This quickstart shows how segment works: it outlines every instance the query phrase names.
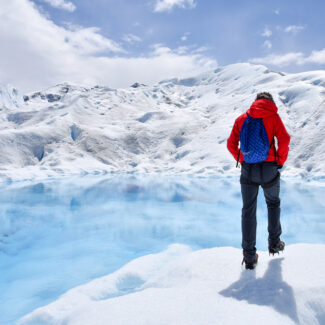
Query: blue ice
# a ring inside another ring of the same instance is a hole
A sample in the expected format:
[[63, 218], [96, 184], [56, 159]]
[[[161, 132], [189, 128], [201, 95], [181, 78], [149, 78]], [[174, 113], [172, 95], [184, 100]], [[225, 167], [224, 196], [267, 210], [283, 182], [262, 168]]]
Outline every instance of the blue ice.
[[[188, 176], [162, 176], [124, 175], [90, 176], [49, 180], [37, 183], [29, 182], [16, 182], [1, 185], [0, 214], [0, 324], [12, 324], [20, 317], [36, 308], [49, 303], [71, 288], [112, 272], [136, 257], [164, 250], [170, 243], [184, 243], [196, 249], [218, 246], [232, 246], [240, 248], [241, 240], [240, 222], [241, 204], [240, 186], [237, 178], [200, 177]], [[325, 243], [324, 201], [325, 193], [325, 186], [321, 183], [282, 181], [281, 189], [283, 238], [287, 244], [300, 243]], [[261, 189], [258, 200], [258, 224], [257, 249], [267, 250], [267, 217], [263, 194]]]

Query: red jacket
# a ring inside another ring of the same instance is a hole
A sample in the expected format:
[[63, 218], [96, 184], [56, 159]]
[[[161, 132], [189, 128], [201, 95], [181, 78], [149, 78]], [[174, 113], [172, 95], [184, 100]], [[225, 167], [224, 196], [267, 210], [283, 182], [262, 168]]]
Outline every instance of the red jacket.
[[[254, 101], [247, 113], [254, 118], [262, 118], [264, 126], [269, 138], [269, 143], [271, 144], [273, 136], [275, 136], [277, 140], [276, 161], [279, 165], [284, 165], [288, 155], [290, 138], [289, 134], [288, 134], [280, 117], [277, 112], [277, 108], [275, 104], [269, 100], [265, 99], [260, 99], [255, 101]], [[227, 148], [236, 160], [237, 160], [239, 149], [239, 136], [242, 125], [247, 117], [246, 112], [236, 119], [230, 136], [227, 141]], [[269, 151], [269, 155], [265, 161], [275, 161], [274, 152], [275, 145], [273, 141], [273, 144]], [[243, 162], [244, 160], [242, 153], [240, 153], [239, 162]]]

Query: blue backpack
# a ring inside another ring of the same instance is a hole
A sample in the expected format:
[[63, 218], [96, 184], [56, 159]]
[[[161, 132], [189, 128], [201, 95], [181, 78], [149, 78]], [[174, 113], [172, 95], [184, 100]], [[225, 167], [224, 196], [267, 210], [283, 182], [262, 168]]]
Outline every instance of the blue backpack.
[[242, 152], [245, 162], [250, 163], [256, 163], [264, 161], [267, 159], [270, 147], [275, 139], [273, 139], [270, 146], [268, 136], [261, 118], [253, 118], [247, 113], [247, 117], [242, 126], [240, 132], [240, 149], [239, 153]]

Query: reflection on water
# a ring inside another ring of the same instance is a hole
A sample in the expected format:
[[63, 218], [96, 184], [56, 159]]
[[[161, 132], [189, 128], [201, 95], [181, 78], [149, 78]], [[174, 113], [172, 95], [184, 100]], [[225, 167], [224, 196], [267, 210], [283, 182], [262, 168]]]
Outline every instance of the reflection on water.
[[[47, 304], [69, 289], [96, 277], [110, 273], [129, 261], [139, 256], [165, 249], [171, 243], [183, 243], [196, 248], [204, 248], [216, 246], [229, 246], [240, 247], [241, 238], [240, 227], [241, 197], [238, 179], [192, 177], [178, 176], [144, 176], [117, 175], [109, 177], [83, 177], [60, 180], [50, 180], [40, 183], [14, 183], [7, 185], [2, 185], [0, 203], [0, 305], [0, 323], [7, 324], [11, 323], [19, 317], [39, 306]], [[282, 182], [281, 188], [283, 237], [287, 244], [300, 242], [317, 243], [325, 243], [324, 202], [325, 187], [321, 184], [315, 185], [300, 183]], [[257, 248], [266, 250], [267, 246], [267, 219], [264, 196], [260, 194], [258, 205], [258, 225]]]

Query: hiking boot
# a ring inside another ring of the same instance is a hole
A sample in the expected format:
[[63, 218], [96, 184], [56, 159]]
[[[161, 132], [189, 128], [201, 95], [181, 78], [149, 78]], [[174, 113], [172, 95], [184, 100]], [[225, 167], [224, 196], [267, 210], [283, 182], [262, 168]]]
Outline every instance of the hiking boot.
[[278, 253], [279, 255], [279, 252], [284, 250], [285, 244], [283, 241], [279, 240], [279, 242], [275, 245], [269, 245], [269, 256], [271, 253], [274, 257], [274, 254]]
[[254, 269], [258, 261], [258, 255], [256, 252], [255, 259], [253, 261], [249, 261], [245, 260], [245, 257], [243, 258], [242, 265], [245, 263], [245, 269], [252, 269], [250, 270]]

